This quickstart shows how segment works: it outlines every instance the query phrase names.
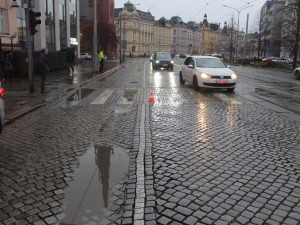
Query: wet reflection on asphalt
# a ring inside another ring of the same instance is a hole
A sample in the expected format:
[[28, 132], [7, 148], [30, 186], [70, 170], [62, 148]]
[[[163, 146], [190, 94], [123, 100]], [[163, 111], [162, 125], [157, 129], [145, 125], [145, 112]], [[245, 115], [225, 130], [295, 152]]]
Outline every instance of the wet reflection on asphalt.
[[113, 187], [120, 182], [125, 173], [128, 171], [129, 160], [129, 156], [123, 149], [118, 147], [102, 146], [95, 145], [88, 150], [82, 157], [77, 170], [74, 176], [74, 180], [70, 184], [69, 188], [67, 188], [65, 198], [66, 202], [65, 217], [62, 222], [65, 224], [92, 224], [99, 223], [104, 218], [105, 210], [109, 205], [110, 193]]

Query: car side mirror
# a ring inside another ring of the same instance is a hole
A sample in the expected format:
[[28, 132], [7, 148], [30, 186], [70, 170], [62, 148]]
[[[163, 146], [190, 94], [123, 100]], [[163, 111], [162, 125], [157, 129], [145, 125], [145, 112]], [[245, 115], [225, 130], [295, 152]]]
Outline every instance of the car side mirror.
[[188, 68], [194, 68], [194, 65], [190, 64], [189, 63]]
[[226, 65], [228, 66], [226, 67], [230, 69], [232, 67], [228, 65]]

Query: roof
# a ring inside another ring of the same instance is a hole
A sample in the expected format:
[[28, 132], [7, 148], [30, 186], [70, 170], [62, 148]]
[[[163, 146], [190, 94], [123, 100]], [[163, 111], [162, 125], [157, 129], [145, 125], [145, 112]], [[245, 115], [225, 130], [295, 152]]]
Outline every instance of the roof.
[[154, 19], [152, 15], [149, 11], [147, 12], [145, 12], [138, 10], [137, 11], [141, 19], [148, 20], [149, 21], [153, 21]]

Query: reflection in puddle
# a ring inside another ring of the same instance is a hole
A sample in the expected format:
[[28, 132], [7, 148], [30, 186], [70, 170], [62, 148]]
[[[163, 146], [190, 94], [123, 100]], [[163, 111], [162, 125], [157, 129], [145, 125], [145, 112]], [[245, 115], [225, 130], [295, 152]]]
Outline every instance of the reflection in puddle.
[[64, 103], [68, 106], [75, 105], [80, 101], [89, 95], [94, 91], [93, 89], [83, 88], [79, 88], [76, 92], [71, 95], [66, 99], [66, 103]]
[[120, 182], [124, 173], [128, 172], [129, 158], [127, 153], [121, 148], [116, 147], [114, 148], [106, 146], [98, 146], [96, 145], [89, 149], [81, 158], [78, 169], [74, 176], [74, 181], [71, 182], [69, 187], [66, 191], [65, 199], [67, 203], [65, 213], [65, 217], [62, 222], [65, 224], [74, 224], [78, 225], [83, 224], [95, 224], [100, 222], [104, 215], [104, 210], [109, 206], [110, 192], [114, 186]]

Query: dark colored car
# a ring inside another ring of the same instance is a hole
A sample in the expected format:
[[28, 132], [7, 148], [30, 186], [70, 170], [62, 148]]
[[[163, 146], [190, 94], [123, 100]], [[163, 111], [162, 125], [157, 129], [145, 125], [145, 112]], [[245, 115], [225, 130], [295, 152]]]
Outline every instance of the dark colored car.
[[152, 62], [153, 69], [164, 68], [173, 70], [174, 62], [170, 54], [171, 53], [165, 52], [156, 52], [154, 55]]

